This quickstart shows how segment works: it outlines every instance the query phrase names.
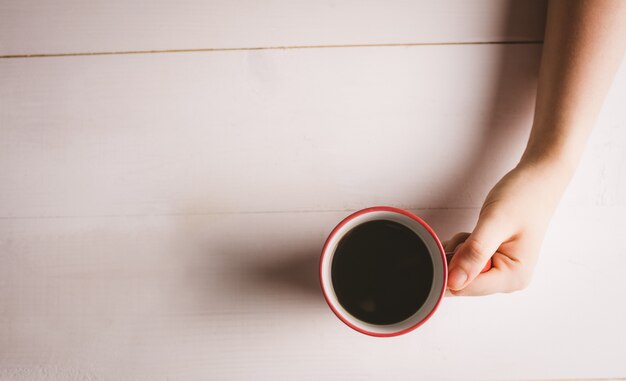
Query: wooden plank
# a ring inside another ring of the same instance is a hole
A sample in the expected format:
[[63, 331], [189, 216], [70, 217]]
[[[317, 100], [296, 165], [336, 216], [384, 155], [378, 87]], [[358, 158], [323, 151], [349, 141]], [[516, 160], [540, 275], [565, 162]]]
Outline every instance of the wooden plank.
[[[32, 60], [3, 60], [0, 68], [0, 217], [166, 214], [355, 209], [369, 205], [390, 203], [407, 207], [458, 208], [479, 207], [486, 193], [499, 177], [515, 164], [530, 129], [539, 46], [503, 46], [423, 47], [176, 54], [172, 55], [53, 58]], [[569, 195], [568, 202], [589, 205], [624, 205], [626, 198], [626, 140], [622, 138], [626, 115], [621, 103], [626, 93], [626, 71], [623, 67], [618, 75]]]
[[0, 1], [0, 55], [44, 54], [88, 52], [115, 52], [122, 51], [315, 45], [456, 42], [531, 40], [542, 40], [545, 15], [545, 0], [484, 0], [468, 2], [460, 0], [430, 1], [383, 0], [367, 1], [295, 1], [275, 0], [262, 2], [251, 0], [189, 0], [183, 1], [163, 0], [144, 3], [121, 0], [67, 1], [61, 3], [53, 0]]
[[[561, 207], [551, 225], [531, 288], [519, 293], [478, 298], [447, 298], [429, 323], [407, 336], [382, 341], [354, 333], [334, 317], [320, 295], [316, 275], [316, 263], [325, 235], [347, 212], [192, 216], [105, 217], [1, 220], [0, 228], [0, 378], [16, 380], [151, 379], [289, 380], [295, 376], [301, 380], [402, 379], [409, 375], [416, 379], [495, 379], [502, 380], [619, 377], [626, 373], [624, 357], [626, 306], [622, 302], [626, 287], [622, 279], [626, 256], [615, 240], [622, 232], [625, 207]], [[428, 220], [442, 236], [470, 228], [478, 210], [414, 210], [421, 215], [430, 214]]]
[[168, 214], [354, 209], [374, 204], [392, 203], [404, 207], [468, 208], [479, 207], [487, 191], [519, 158], [530, 128], [540, 45], [473, 45], [345, 49], [232, 52], [121, 56], [65, 57], [0, 61], [0, 218], [21, 217]]

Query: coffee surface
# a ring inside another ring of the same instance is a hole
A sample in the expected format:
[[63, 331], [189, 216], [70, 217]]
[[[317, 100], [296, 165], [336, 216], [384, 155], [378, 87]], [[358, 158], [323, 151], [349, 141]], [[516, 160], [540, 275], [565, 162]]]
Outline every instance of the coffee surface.
[[413, 315], [424, 303], [428, 297], [434, 276], [433, 263], [425, 244], [417, 234], [407, 227], [397, 222], [386, 220], [376, 220], [363, 223], [353, 228], [339, 242], [334, 255], [331, 267], [332, 284], [339, 302], [345, 310], [360, 320], [373, 324], [386, 325], [398, 323]]

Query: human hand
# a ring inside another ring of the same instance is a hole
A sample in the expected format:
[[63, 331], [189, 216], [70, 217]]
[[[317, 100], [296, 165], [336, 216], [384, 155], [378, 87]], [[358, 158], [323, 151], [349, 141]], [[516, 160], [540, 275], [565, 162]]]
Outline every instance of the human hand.
[[[457, 251], [450, 263], [448, 287], [453, 295], [464, 295], [475, 296], [503, 292], [511, 292], [523, 289], [528, 286], [538, 256], [545, 232], [554, 210], [569, 179], [569, 172], [552, 163], [533, 162], [520, 164], [501, 179], [489, 193], [479, 215], [477, 225], [472, 233], [458, 233], [444, 244], [446, 251]], [[484, 273], [480, 273], [490, 257], [492, 261], [492, 268]]]
[[[454, 295], [478, 295], [519, 290], [527, 286], [537, 259], [544, 234], [552, 214], [579, 160], [613, 78], [623, 60], [626, 49], [626, 1], [561, 1], [551, 0], [548, 4], [547, 17], [533, 123], [527, 146], [519, 165], [505, 176], [490, 192], [481, 210], [478, 222], [472, 234], [457, 234], [447, 244], [446, 250], [452, 250], [459, 245], [457, 253], [451, 261], [448, 285]], [[489, 258], [493, 257], [491, 270], [478, 275]]]

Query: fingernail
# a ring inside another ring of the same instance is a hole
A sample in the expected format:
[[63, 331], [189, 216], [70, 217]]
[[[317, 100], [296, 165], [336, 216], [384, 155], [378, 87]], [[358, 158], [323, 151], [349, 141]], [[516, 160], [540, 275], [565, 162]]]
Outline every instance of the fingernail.
[[452, 269], [449, 275], [448, 280], [448, 288], [455, 290], [459, 289], [464, 285], [468, 278], [467, 274], [461, 269], [457, 267], [457, 268]]

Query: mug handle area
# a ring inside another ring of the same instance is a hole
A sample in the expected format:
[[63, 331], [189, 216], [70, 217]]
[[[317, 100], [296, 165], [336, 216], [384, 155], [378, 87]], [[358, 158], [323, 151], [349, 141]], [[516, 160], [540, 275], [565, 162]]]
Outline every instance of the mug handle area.
[[[492, 268], [492, 261], [490, 257], [489, 259], [484, 267], [481, 271], [481, 273], [484, 273], [488, 271]], [[452, 258], [455, 254], [455, 252], [446, 252], [445, 254], [447, 263], [449, 265], [452, 259]]]

